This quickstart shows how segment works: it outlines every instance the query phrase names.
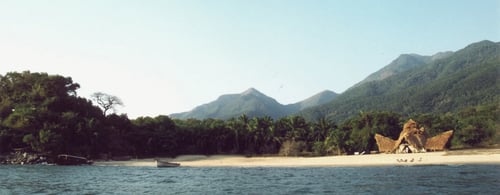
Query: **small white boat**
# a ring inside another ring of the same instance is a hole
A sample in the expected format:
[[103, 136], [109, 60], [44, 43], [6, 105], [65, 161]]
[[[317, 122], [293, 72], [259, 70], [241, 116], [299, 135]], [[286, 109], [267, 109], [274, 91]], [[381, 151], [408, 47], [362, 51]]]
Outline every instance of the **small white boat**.
[[176, 163], [164, 161], [156, 159], [156, 161], [155, 159], [157, 167], [179, 167], [180, 165], [180, 163]]
[[93, 162], [84, 157], [76, 156], [65, 154], [59, 154], [54, 162], [58, 165], [82, 165], [86, 164], [89, 165], [93, 163]]

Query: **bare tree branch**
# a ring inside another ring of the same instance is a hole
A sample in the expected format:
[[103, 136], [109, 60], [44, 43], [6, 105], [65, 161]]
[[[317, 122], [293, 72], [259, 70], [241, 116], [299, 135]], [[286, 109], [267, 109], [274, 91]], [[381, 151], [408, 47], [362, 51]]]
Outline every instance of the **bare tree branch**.
[[124, 105], [122, 101], [116, 96], [111, 95], [101, 92], [96, 92], [91, 95], [92, 100], [98, 104], [102, 109], [103, 111], [103, 113], [105, 116], [108, 110], [113, 110], [111, 111], [116, 112], [116, 106], [122, 106]]

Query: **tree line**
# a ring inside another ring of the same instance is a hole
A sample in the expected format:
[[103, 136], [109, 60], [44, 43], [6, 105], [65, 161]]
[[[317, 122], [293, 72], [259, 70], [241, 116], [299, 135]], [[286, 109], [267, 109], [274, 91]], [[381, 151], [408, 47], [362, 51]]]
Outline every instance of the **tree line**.
[[[123, 104], [117, 97], [101, 93], [93, 94], [93, 100], [100, 98], [101, 102], [96, 105], [90, 100], [77, 96], [78, 84], [73, 82], [71, 78], [43, 73], [32, 73], [27, 71], [22, 73], [12, 72], [0, 77], [0, 153], [7, 153], [16, 148], [25, 148], [34, 152], [50, 155], [55, 155], [64, 153], [95, 158], [106, 156], [132, 156], [137, 157], [174, 156], [182, 154], [214, 154], [277, 155], [294, 156], [299, 155], [306, 156], [351, 154], [355, 152], [378, 150], [373, 135], [377, 133], [397, 139], [404, 122], [410, 118], [394, 112], [382, 111], [361, 112], [356, 116], [344, 121], [331, 121], [321, 116], [315, 121], [308, 121], [301, 116], [290, 116], [274, 120], [269, 116], [248, 118], [245, 114], [228, 120], [210, 119], [199, 120], [195, 119], [180, 120], [161, 115], [154, 117], [141, 117], [130, 120], [127, 115], [107, 114], [113, 108], [108, 104]], [[410, 117], [426, 128], [428, 134], [432, 136], [451, 129], [456, 130], [451, 142], [451, 147], [463, 147], [489, 145], [499, 143], [499, 107], [495, 104], [467, 107], [459, 112], [440, 115], [430, 114], [414, 114]]]

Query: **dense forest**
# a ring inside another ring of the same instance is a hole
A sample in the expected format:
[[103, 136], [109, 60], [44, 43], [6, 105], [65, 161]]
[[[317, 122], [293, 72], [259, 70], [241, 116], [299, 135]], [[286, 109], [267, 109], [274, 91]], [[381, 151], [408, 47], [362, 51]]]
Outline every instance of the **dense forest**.
[[345, 120], [356, 115], [360, 111], [369, 111], [384, 110], [399, 113], [407, 117], [420, 113], [444, 114], [448, 112], [455, 112], [473, 106], [498, 103], [500, 99], [500, 83], [498, 79], [500, 74], [500, 42], [482, 41], [470, 45], [453, 53], [437, 54], [439, 57], [434, 56], [432, 61], [423, 57], [403, 55], [377, 73], [383, 75], [391, 74], [391, 76], [382, 79], [376, 76], [344, 92], [327, 104], [307, 109], [299, 114], [309, 120], [316, 120], [323, 117], [333, 120]]
[[24, 148], [33, 152], [49, 155], [55, 155], [64, 153], [96, 158], [115, 156], [149, 157], [156, 156], [173, 156], [181, 154], [218, 154], [275, 155], [296, 156], [352, 154], [357, 151], [370, 151], [378, 150], [373, 137], [376, 132], [396, 139], [405, 121], [412, 118], [425, 128], [427, 133], [431, 136], [453, 128], [455, 132], [450, 144], [455, 148], [499, 144], [499, 123], [500, 109], [498, 103], [493, 103], [467, 107], [456, 112], [436, 115], [427, 113], [413, 113], [409, 116], [387, 111], [361, 112], [356, 116], [344, 121], [333, 121], [326, 118], [321, 118], [315, 121], [307, 121], [301, 116], [290, 116], [274, 120], [269, 117], [256, 117], [250, 118], [244, 115], [226, 120], [210, 119], [198, 120], [194, 119], [174, 120], [167, 116], [145, 117], [130, 119], [126, 116], [106, 113], [116, 104], [120, 104], [116, 97], [101, 93], [96, 93], [96, 100], [110, 100], [99, 103], [76, 95], [79, 85], [69, 77], [39, 73], [32, 73], [27, 71], [22, 73], [12, 72], [0, 76], [0, 153], [8, 153], [17, 148]]

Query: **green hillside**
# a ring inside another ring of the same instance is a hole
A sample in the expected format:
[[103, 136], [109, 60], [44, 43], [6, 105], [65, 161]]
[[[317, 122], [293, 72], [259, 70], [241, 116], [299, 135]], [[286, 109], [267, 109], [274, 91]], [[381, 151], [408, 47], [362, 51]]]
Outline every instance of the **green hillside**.
[[240, 94], [233, 94], [223, 95], [214, 101], [197, 107], [189, 112], [170, 115], [174, 118], [185, 119], [191, 118], [202, 119], [210, 118], [227, 119], [245, 114], [252, 117], [255, 116], [260, 116], [262, 113], [272, 117], [281, 117], [287, 114], [282, 105], [275, 100], [263, 94], [255, 89], [251, 88]]
[[[450, 129], [456, 130], [450, 142], [450, 148], [497, 146], [500, 142], [499, 100], [500, 84], [500, 43], [481, 41], [449, 55], [433, 56], [428, 63], [417, 65], [382, 79], [371, 81], [352, 88], [340, 95], [326, 91], [295, 104], [284, 105], [252, 88], [240, 94], [223, 95], [213, 102], [197, 107], [191, 112], [179, 114], [187, 120], [163, 116], [130, 118], [125, 114], [120, 115], [112, 114], [108, 115], [91, 101], [76, 95], [80, 85], [68, 77], [26, 71], [21, 73], [12, 72], [0, 77], [0, 163], [11, 163], [11, 157], [2, 157], [21, 147], [32, 153], [47, 155], [53, 159], [58, 154], [72, 154], [94, 158], [102, 158], [103, 154], [107, 156], [136, 156], [140, 157], [171, 156], [182, 154], [257, 154], [308, 155], [350, 154], [361, 151], [372, 151], [378, 149], [373, 137], [377, 133], [395, 138], [399, 135], [403, 123], [411, 118], [421, 124], [431, 136]], [[314, 106], [294, 116], [286, 116], [290, 112], [308, 106]], [[406, 64], [401, 63], [392, 68], [401, 71]], [[16, 163], [37, 163], [27, 158]]]
[[367, 82], [352, 88], [337, 97], [332, 101], [324, 105], [307, 109], [299, 113], [307, 119], [314, 120], [325, 116], [336, 121], [341, 121], [365, 111], [391, 111], [399, 113], [405, 116], [411, 116], [418, 113], [442, 113], [455, 111], [466, 107], [498, 102], [500, 85], [499, 79], [500, 55], [500, 44], [489, 41], [482, 41], [470, 45], [454, 53], [442, 56], [427, 63], [390, 76], [384, 79]]
[[352, 87], [353, 88], [369, 82], [383, 80], [389, 77], [414, 68], [431, 62], [432, 56], [423, 56], [416, 54], [402, 54], [388, 65], [378, 71], [371, 74], [366, 78]]
[[327, 103], [335, 98], [338, 94], [332, 91], [326, 90], [325, 90], [311, 97], [299, 102], [292, 104], [286, 105], [287, 108], [289, 112], [289, 114], [292, 114], [304, 109], [320, 105]]
[[375, 81], [383, 80], [389, 77], [406, 71], [432, 62], [437, 60], [451, 56], [453, 52], [448, 51], [446, 52], [438, 52], [437, 54], [430, 56], [424, 56], [416, 54], [403, 54], [401, 55], [386, 66], [378, 71], [371, 74], [366, 78], [360, 82], [351, 87], [352, 88], [356, 87], [368, 82]]
[[295, 113], [306, 108], [323, 104], [333, 99], [337, 94], [330, 91], [324, 91], [313, 96], [303, 101], [294, 104], [284, 105], [281, 104], [274, 99], [266, 95], [253, 88], [251, 88], [240, 94], [229, 94], [220, 96], [218, 99], [209, 103], [196, 107], [192, 111], [169, 115], [173, 118], [180, 119], [190, 119], [188, 118], [203, 119], [211, 118], [218, 119], [228, 119], [240, 116], [244, 114], [250, 117], [260, 117], [267, 116], [276, 119]]

